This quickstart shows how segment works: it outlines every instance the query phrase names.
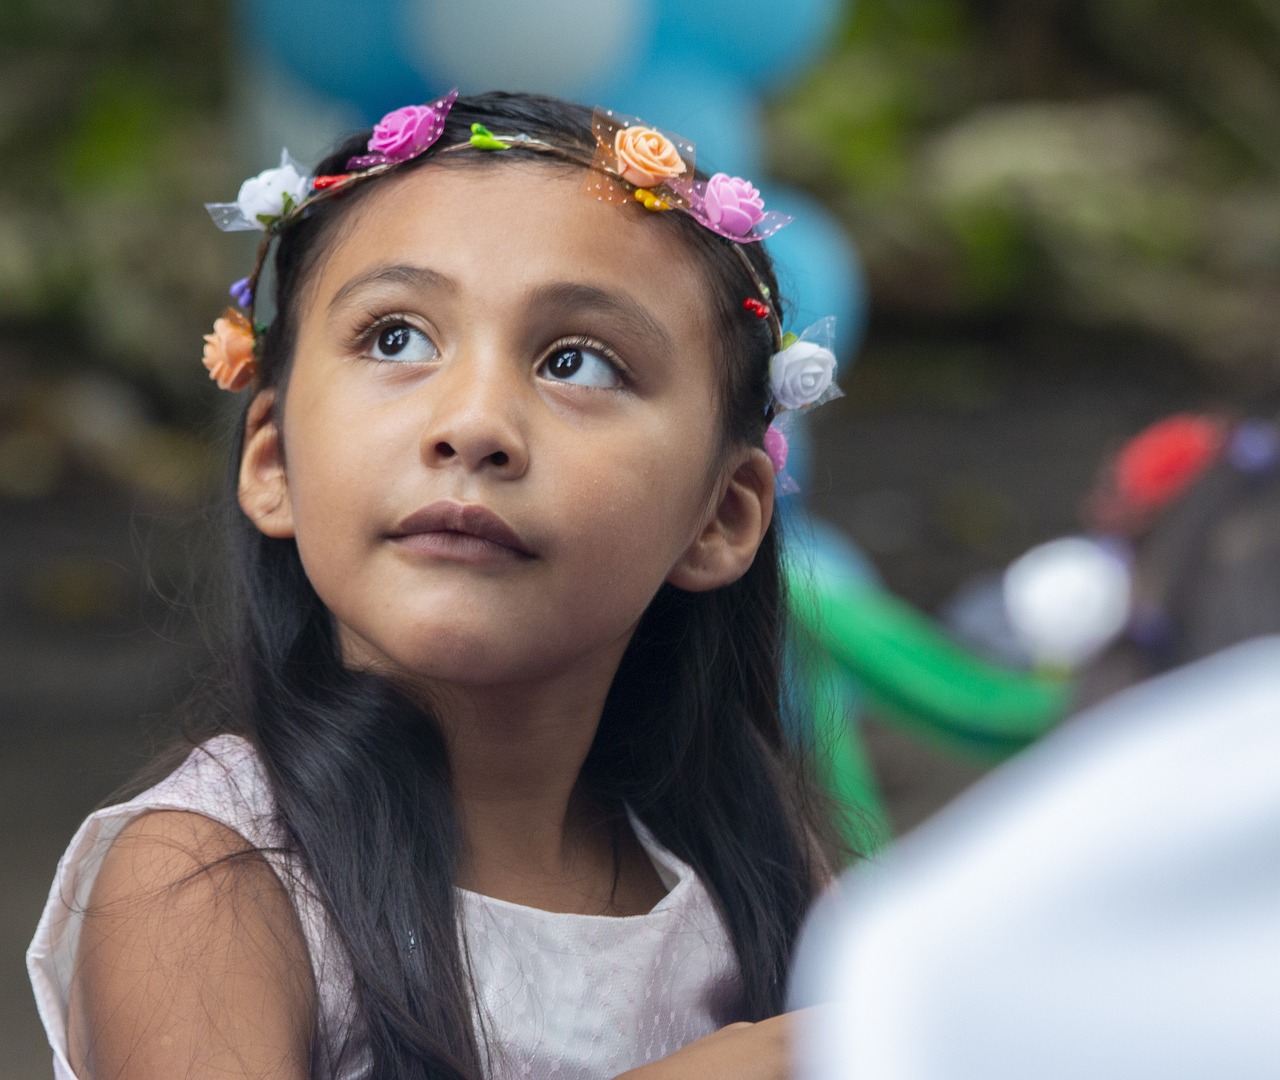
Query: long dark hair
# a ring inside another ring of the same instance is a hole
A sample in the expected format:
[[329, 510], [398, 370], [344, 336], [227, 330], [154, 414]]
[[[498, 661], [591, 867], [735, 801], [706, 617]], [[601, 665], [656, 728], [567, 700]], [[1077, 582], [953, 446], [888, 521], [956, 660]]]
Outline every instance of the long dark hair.
[[[227, 502], [236, 619], [223, 700], [210, 727], [242, 734], [256, 746], [270, 778], [284, 833], [311, 875], [352, 965], [359, 1024], [378, 1078], [477, 1078], [486, 1059], [471, 1019], [472, 989], [458, 935], [454, 886], [461, 850], [446, 747], [435, 720], [382, 677], [343, 667], [331, 617], [305, 575], [294, 542], [262, 536], [235, 504], [235, 477], [245, 430], [242, 416], [233, 442]], [[695, 868], [716, 901], [741, 967], [741, 995], [726, 1020], [767, 1018], [783, 1008], [786, 971], [799, 926], [837, 851], [827, 817], [797, 770], [797, 757], [783, 739], [780, 685], [786, 608], [775, 523], [746, 574], [734, 584], [703, 594], [663, 586], [648, 608], [620, 664], [580, 780], [602, 807], [629, 807], [664, 845]], [[773, 345], [767, 323], [744, 314], [741, 301], [757, 289], [728, 244], [679, 213], [653, 214], [654, 227], [677, 230], [708, 283], [722, 344], [722, 443], [761, 445], [767, 421], [767, 365]], [[386, 180], [376, 179], [322, 205], [283, 231], [274, 258], [276, 316], [262, 342], [260, 383], [286, 394], [299, 295], [327, 243], [354, 206]], [[588, 110], [553, 99], [495, 93], [458, 100], [438, 146], [464, 142], [473, 122], [554, 142], [590, 160], [593, 143]], [[495, 167], [536, 154], [517, 150], [424, 155], [403, 167]], [[318, 173], [337, 173], [366, 145], [367, 131], [346, 142], [316, 168]], [[772, 266], [760, 244], [745, 246], [756, 274], [777, 293]], [[551, 169], [575, 166], [539, 156]]]

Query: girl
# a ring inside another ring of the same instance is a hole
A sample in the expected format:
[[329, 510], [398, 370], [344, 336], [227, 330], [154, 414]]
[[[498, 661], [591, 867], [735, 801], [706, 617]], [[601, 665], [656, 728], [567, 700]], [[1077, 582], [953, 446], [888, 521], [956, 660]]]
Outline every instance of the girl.
[[[237, 621], [220, 696], [196, 747], [171, 775], [130, 802], [93, 814], [65, 855], [28, 961], [61, 1078], [627, 1076], [634, 1079], [785, 1076], [784, 980], [799, 923], [838, 857], [826, 820], [800, 780], [781, 728], [779, 678], [784, 613], [772, 495], [786, 446], [767, 418], [828, 397], [833, 358], [818, 343], [782, 341], [772, 267], [758, 240], [782, 224], [744, 180], [694, 174], [691, 147], [628, 119], [530, 95], [453, 96], [396, 111], [303, 177], [291, 161], [245, 185], [237, 203], [210, 207], [222, 226], [267, 229], [255, 272], [232, 289], [250, 315], [228, 312], [207, 339], [206, 363], [221, 386], [254, 390], [236, 431], [229, 484]], [[275, 317], [268, 328], [252, 323], [257, 276], [274, 237]]]

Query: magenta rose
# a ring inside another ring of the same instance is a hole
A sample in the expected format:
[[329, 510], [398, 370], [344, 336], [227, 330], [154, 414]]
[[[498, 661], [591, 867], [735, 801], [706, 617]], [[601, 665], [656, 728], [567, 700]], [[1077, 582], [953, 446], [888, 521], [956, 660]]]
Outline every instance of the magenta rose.
[[439, 136], [443, 118], [434, 103], [427, 105], [409, 105], [387, 113], [374, 128], [368, 144], [369, 151], [381, 154], [393, 161], [402, 161], [411, 159], [430, 147]]
[[757, 189], [747, 180], [718, 172], [708, 180], [704, 197], [704, 212], [708, 221], [714, 226], [733, 236], [746, 236], [764, 216], [763, 201]]

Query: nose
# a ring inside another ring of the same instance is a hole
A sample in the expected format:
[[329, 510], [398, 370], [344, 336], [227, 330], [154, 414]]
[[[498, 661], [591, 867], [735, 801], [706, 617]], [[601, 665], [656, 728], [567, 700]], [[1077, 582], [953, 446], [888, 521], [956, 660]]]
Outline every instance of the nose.
[[425, 462], [431, 467], [458, 466], [470, 471], [488, 471], [505, 478], [517, 478], [528, 468], [529, 450], [524, 424], [522, 385], [514, 373], [514, 365], [500, 357], [457, 357], [437, 371], [425, 384], [431, 405], [422, 436], [422, 452]]

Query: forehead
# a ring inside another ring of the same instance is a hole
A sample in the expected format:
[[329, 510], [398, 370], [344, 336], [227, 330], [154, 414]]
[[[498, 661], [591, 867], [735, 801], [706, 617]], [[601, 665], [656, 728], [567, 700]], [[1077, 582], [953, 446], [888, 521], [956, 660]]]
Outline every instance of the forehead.
[[570, 281], [627, 292], [665, 325], [679, 346], [707, 350], [711, 343], [711, 299], [697, 258], [669, 223], [653, 221], [649, 211], [602, 202], [585, 192], [583, 170], [520, 161], [516, 163], [426, 165], [379, 183], [339, 227], [313, 282], [313, 295], [323, 305], [349, 279], [375, 266], [390, 263], [420, 264], [458, 281], [462, 287], [495, 303], [516, 299], [548, 281]]

